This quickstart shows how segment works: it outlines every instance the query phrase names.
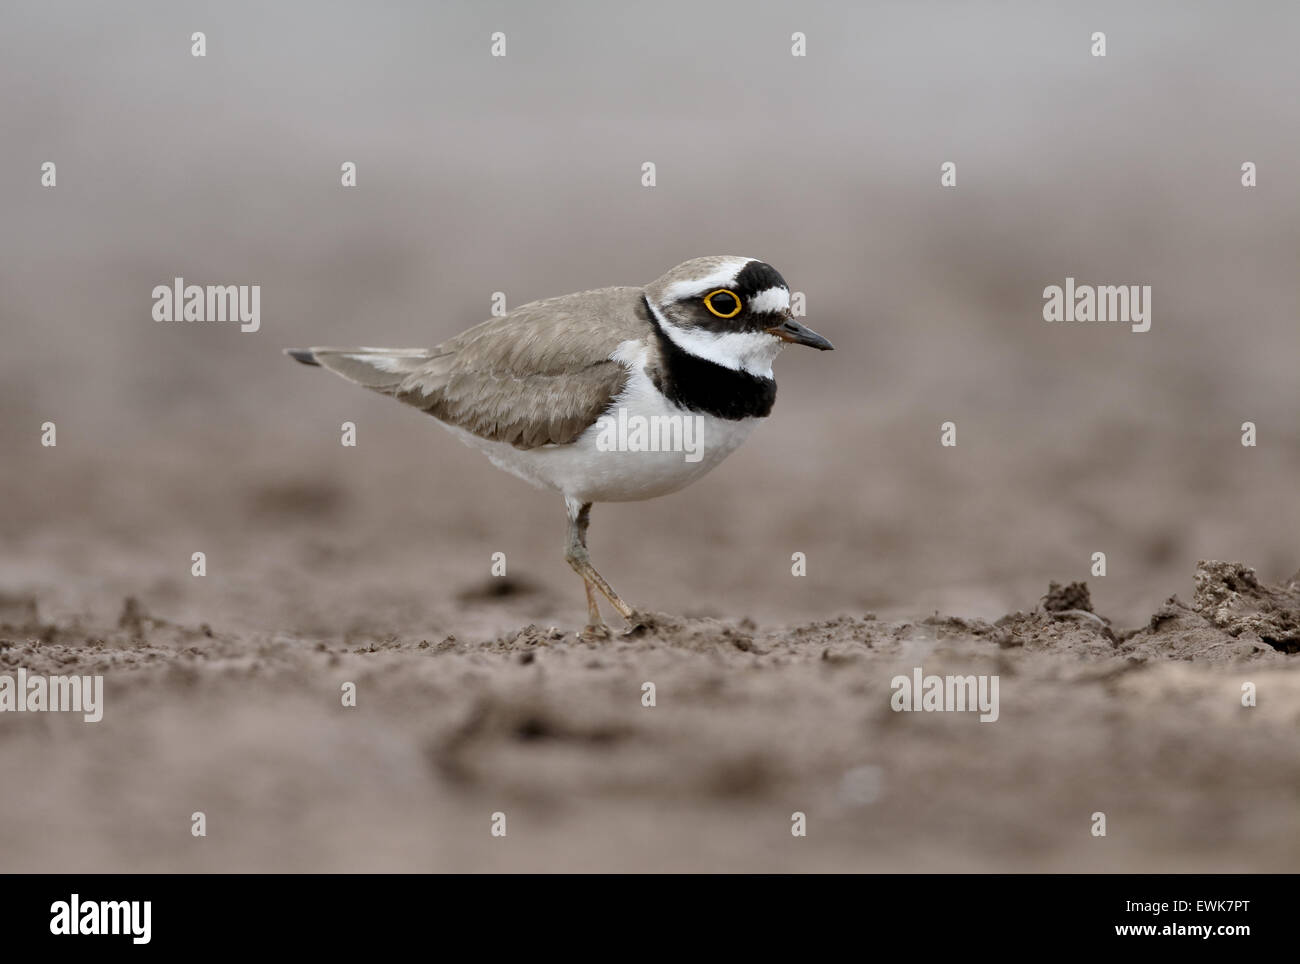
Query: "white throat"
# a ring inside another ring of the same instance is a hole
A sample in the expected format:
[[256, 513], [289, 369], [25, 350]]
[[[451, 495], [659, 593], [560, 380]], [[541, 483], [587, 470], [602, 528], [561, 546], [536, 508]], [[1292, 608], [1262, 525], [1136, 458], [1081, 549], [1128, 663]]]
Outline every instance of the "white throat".
[[726, 368], [765, 378], [773, 378], [772, 363], [786, 344], [780, 338], [762, 331], [717, 333], [695, 328], [685, 328], [668, 321], [654, 304], [647, 300], [653, 315], [669, 339], [683, 351]]

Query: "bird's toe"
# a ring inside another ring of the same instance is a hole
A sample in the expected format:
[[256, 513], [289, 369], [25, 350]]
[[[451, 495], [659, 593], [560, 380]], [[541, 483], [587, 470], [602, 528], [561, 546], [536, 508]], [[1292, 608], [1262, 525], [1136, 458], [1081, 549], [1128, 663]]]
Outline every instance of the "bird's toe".
[[646, 635], [654, 629], [656, 622], [652, 614], [635, 610], [626, 619], [628, 625], [622, 636], [635, 638]]
[[597, 624], [588, 624], [581, 630], [576, 633], [577, 639], [585, 641], [597, 641], [609, 639], [612, 634], [608, 626], [603, 623]]

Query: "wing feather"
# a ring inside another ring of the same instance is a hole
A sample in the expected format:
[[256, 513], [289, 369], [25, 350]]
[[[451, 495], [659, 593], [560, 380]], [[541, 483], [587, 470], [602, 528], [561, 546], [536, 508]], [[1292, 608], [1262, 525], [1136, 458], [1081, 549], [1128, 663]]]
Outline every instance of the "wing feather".
[[642, 288], [599, 289], [526, 304], [503, 316], [483, 322], [431, 350], [411, 349], [311, 349], [312, 360], [348, 379], [388, 395], [480, 437], [526, 449], [575, 441], [609, 406], [627, 384], [628, 368], [610, 357], [625, 341], [645, 339], [652, 330], [641, 305]]

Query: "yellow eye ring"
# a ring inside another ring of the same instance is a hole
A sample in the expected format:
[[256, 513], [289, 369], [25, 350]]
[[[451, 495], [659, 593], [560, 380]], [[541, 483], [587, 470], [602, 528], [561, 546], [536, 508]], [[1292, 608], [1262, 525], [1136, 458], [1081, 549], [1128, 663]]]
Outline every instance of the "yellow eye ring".
[[[741, 301], [738, 295], [733, 291], [726, 289], [717, 289], [704, 297], [704, 303], [707, 309], [715, 316], [724, 319], [729, 319], [735, 317], [742, 309]], [[735, 303], [734, 309], [728, 313], [724, 313], [713, 306], [711, 298], [719, 294], [725, 294], [731, 297]]]

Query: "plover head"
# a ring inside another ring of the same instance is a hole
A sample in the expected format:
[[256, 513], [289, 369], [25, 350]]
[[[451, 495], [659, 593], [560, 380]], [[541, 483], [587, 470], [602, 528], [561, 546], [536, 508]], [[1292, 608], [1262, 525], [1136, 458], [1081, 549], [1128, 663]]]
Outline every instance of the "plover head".
[[823, 350], [833, 349], [829, 341], [791, 317], [789, 288], [782, 276], [770, 265], [757, 259], [731, 256], [697, 258], [678, 265], [645, 288], [646, 300], [665, 335], [684, 351], [727, 368], [770, 377], [772, 362], [786, 344], [800, 344]]

